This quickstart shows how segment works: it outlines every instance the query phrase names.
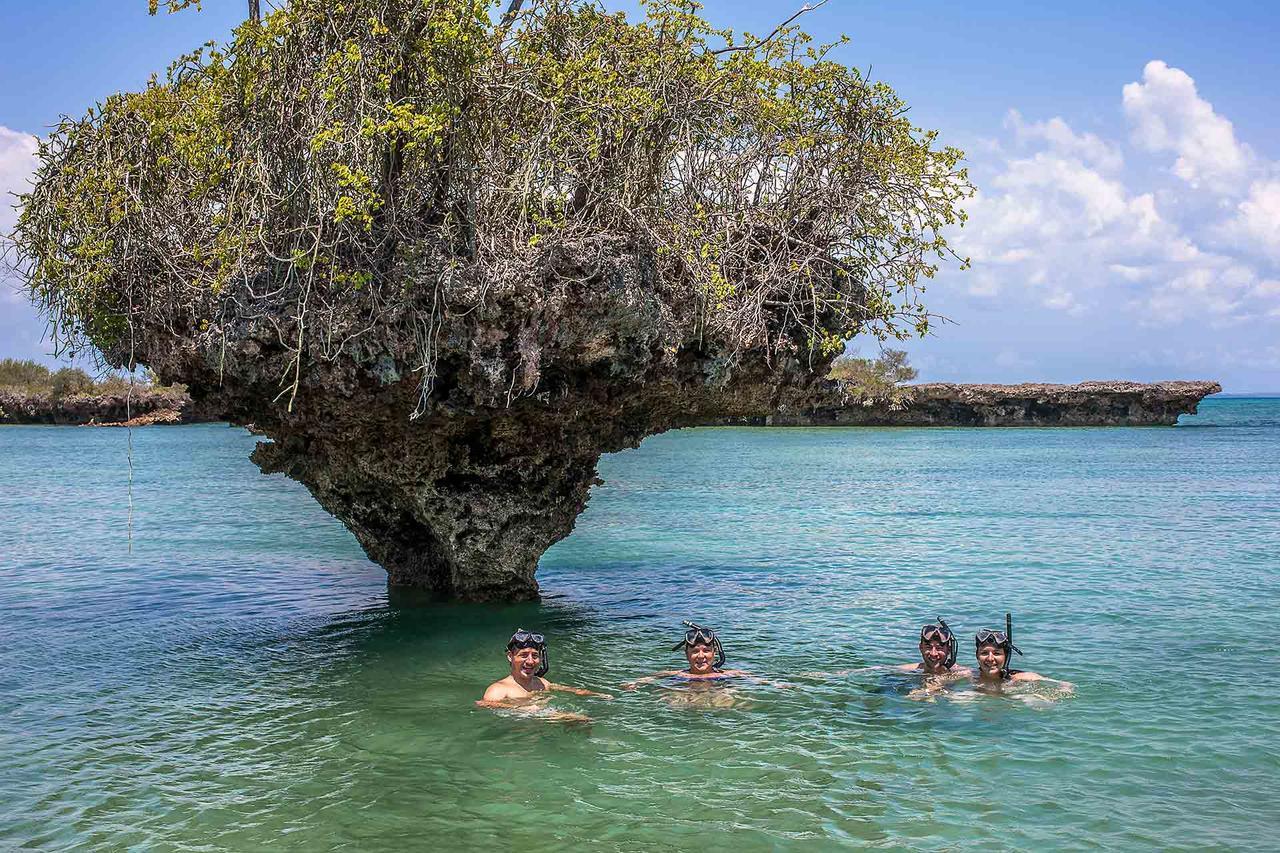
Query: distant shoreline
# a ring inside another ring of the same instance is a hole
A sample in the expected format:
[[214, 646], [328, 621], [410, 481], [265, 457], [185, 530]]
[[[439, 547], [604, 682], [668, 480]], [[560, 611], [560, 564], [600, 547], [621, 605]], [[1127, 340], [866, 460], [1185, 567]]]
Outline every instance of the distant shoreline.
[[219, 419], [195, 416], [197, 409], [187, 392], [170, 388], [159, 389], [143, 386], [129, 391], [89, 394], [74, 394], [58, 397], [48, 393], [25, 392], [10, 388], [0, 388], [0, 424], [17, 425], [85, 426], [138, 426], [208, 422]]
[[[1151, 426], [1176, 424], [1179, 415], [1195, 413], [1197, 404], [1207, 396], [1238, 399], [1280, 397], [1276, 394], [1223, 394], [1217, 382], [1187, 381], [1153, 383], [1089, 382], [1067, 385], [1032, 383], [1014, 385], [933, 383], [902, 387], [894, 400], [867, 400], [845, 382], [827, 382], [803, 409], [762, 414], [692, 418], [679, 426], [944, 426], [998, 427], [1005, 426]], [[61, 397], [0, 388], [0, 425], [141, 426], [228, 422], [220, 413], [205, 412], [183, 390], [142, 387], [130, 393], [80, 394]]]
[[1175, 381], [1152, 383], [1103, 381], [1068, 384], [1027, 383], [1015, 385], [933, 383], [899, 387], [891, 399], [865, 398], [859, 389], [843, 382], [830, 382], [805, 406], [795, 410], [734, 417], [693, 418], [688, 425], [719, 426], [734, 425], [780, 427], [792, 426], [947, 427], [1174, 426], [1181, 414], [1194, 414], [1201, 399], [1222, 390], [1216, 381]]

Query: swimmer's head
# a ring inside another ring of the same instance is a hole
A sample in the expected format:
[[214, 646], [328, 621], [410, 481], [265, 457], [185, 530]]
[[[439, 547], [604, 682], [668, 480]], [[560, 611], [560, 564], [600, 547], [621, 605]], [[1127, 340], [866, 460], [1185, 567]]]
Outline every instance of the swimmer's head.
[[1009, 661], [1012, 653], [1023, 654], [1011, 641], [1011, 616], [1006, 616], [1006, 632], [984, 629], [975, 634], [975, 645], [976, 655], [982, 677], [991, 679], [996, 678], [1005, 679], [1009, 677]]
[[511, 666], [512, 675], [526, 678], [543, 676], [549, 671], [549, 659], [544, 635], [518, 628], [507, 643], [507, 657]]
[[943, 619], [939, 619], [933, 624], [926, 625], [921, 629], [919, 646], [921, 657], [927, 671], [948, 670], [954, 665], [958, 651], [958, 641]]
[[690, 673], [698, 675], [710, 674], [724, 665], [725, 653], [716, 632], [693, 623], [686, 622], [687, 630], [683, 640], [674, 646], [672, 651], [683, 650], [687, 659]]

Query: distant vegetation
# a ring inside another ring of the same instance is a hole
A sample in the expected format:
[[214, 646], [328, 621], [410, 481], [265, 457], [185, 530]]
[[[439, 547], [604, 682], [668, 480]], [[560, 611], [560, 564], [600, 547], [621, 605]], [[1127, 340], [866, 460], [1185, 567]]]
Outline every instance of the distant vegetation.
[[844, 355], [836, 359], [829, 374], [830, 378], [842, 381], [852, 401], [868, 405], [887, 402], [891, 410], [905, 408], [912, 398], [911, 389], [902, 387], [902, 383], [909, 382], [917, 377], [918, 371], [908, 363], [907, 352], [900, 350], [886, 349], [875, 359], [859, 357], [855, 354]]
[[[80, 368], [67, 367], [51, 370], [44, 365], [30, 360], [2, 359], [0, 363], [0, 391], [10, 391], [29, 396], [49, 397], [56, 400], [77, 395], [101, 395], [126, 393], [131, 385], [129, 379], [116, 375], [111, 375], [97, 381]], [[151, 375], [134, 380], [134, 387], [154, 391], [171, 390], [155, 384]]]

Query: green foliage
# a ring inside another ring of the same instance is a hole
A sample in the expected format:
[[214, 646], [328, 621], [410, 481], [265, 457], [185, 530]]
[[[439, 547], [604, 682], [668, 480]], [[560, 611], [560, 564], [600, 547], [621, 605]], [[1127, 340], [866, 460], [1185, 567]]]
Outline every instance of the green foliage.
[[0, 361], [0, 387], [45, 387], [49, 385], [50, 379], [50, 371], [46, 366], [30, 360], [18, 360], [7, 358]]
[[132, 380], [128, 377], [115, 374], [109, 374], [96, 380], [80, 368], [64, 367], [52, 371], [44, 365], [30, 360], [0, 359], [0, 388], [31, 396], [49, 397], [55, 400], [78, 395], [126, 394], [129, 390], [175, 391], [185, 392], [185, 386], [163, 386], [149, 370], [144, 377]]
[[96, 384], [90, 376], [78, 368], [64, 367], [52, 373], [50, 377], [50, 386], [53, 397], [61, 398], [78, 394], [87, 394], [94, 391]]
[[914, 380], [918, 375], [918, 371], [908, 363], [907, 353], [901, 350], [885, 348], [876, 359], [865, 358], [852, 354], [841, 356], [833, 363], [829, 376], [841, 382], [850, 399], [868, 405], [888, 402], [891, 409], [903, 408], [911, 400], [910, 390], [899, 387], [904, 383]]
[[[830, 59], [830, 50], [789, 25], [764, 38], [711, 27], [691, 0], [651, 0], [637, 22], [578, 0], [533, 0], [510, 27], [494, 23], [485, 0], [294, 0], [258, 22], [245, 22], [226, 46], [207, 45], [181, 59], [142, 91], [112, 96], [78, 121], [66, 121], [42, 142], [34, 190], [25, 196], [15, 238], [31, 293], [47, 312], [55, 339], [73, 348], [91, 340], [117, 364], [130, 363], [136, 330], [192, 329], [213, 341], [252, 281], [298, 304], [296, 334], [303, 335], [303, 314], [347, 298], [391, 317], [390, 303], [467, 308], [494, 292], [541, 298], [548, 258], [594, 245], [620, 247], [652, 259], [654, 287], [692, 341], [710, 340], [731, 350], [829, 357], [857, 332], [901, 338], [929, 330], [922, 285], [951, 254], [942, 231], [965, 220], [960, 203], [973, 192], [956, 151], [909, 122], [906, 106], [889, 87]], [[191, 1], [166, 0], [171, 12]]]
[[162, 4], [169, 13], [173, 13], [189, 7], [200, 9], [202, 0], [148, 0], [148, 10], [150, 15], [156, 15]]

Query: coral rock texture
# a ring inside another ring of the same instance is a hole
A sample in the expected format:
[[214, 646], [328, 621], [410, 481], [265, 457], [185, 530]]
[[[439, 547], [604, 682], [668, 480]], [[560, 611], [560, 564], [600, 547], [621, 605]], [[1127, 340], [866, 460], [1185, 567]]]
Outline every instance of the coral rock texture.
[[235, 337], [176, 336], [142, 330], [136, 355], [168, 381], [184, 381], [203, 412], [254, 428], [272, 440], [259, 444], [253, 458], [266, 473], [281, 472], [305, 485], [325, 509], [347, 524], [371, 558], [386, 568], [391, 583], [423, 587], [445, 596], [481, 601], [536, 597], [535, 565], [546, 548], [569, 533], [587, 500], [600, 454], [636, 446], [645, 436], [681, 425], [689, 416], [756, 415], [801, 404], [809, 386], [819, 384], [829, 358], [810, 364], [778, 357], [733, 359], [678, 330], [695, 328], [688, 318], [675, 318], [655, 290], [643, 256], [614, 249], [611, 253], [551, 259], [537, 305], [526, 292], [492, 293], [465, 311], [444, 312], [438, 326], [434, 382], [423, 406], [416, 357], [421, 343], [411, 322], [366, 328], [358, 311], [338, 310], [324, 319], [326, 334], [342, 344], [343, 358], [304, 358], [296, 391], [284, 384], [297, 351], [277, 331], [289, 309], [283, 306], [226, 324]]

